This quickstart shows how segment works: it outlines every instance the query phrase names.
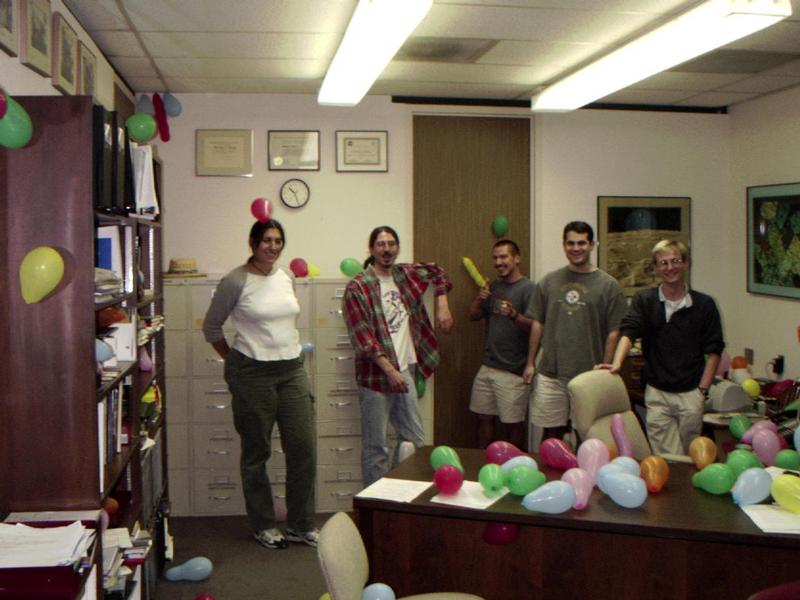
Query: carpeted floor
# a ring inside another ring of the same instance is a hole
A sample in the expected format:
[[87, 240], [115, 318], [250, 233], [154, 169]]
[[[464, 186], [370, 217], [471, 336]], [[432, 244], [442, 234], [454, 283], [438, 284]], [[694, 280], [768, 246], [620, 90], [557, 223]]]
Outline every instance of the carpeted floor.
[[[207, 580], [199, 582], [180, 581], [175, 583], [161, 578], [156, 589], [155, 600], [194, 600], [202, 594], [210, 594], [216, 600], [317, 600], [327, 590], [319, 567], [315, 548], [294, 543], [284, 550], [266, 549], [254, 540], [244, 516], [224, 517], [175, 517], [170, 520], [171, 529], [175, 542], [174, 561], [167, 563], [166, 568], [178, 565], [196, 556], [205, 556], [213, 562], [213, 572]], [[321, 527], [329, 515], [318, 515], [317, 527]]]

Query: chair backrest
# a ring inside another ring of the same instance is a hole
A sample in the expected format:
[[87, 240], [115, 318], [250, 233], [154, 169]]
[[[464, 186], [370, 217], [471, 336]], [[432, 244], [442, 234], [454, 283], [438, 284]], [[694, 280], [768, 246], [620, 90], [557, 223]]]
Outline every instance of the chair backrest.
[[364, 587], [368, 581], [369, 569], [367, 554], [359, 531], [348, 515], [343, 512], [338, 512], [328, 519], [321, 529], [318, 544], [318, 558], [331, 600], [361, 600]]
[[638, 420], [632, 410], [629, 397], [622, 378], [618, 375], [612, 375], [606, 370], [592, 370], [580, 374], [569, 381], [568, 388], [571, 398], [571, 416], [573, 424], [582, 440], [597, 438], [608, 444], [615, 444], [611, 429], [612, 415], [621, 414], [626, 435], [631, 443], [634, 458], [641, 460], [652, 453]]

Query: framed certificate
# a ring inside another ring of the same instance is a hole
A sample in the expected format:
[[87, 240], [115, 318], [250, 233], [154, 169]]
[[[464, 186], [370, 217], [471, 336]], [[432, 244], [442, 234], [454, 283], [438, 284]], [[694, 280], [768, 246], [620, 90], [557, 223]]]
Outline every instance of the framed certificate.
[[388, 131], [336, 131], [336, 170], [342, 172], [388, 172]]
[[196, 134], [196, 176], [229, 176], [252, 177], [253, 131], [249, 129], [214, 130], [206, 129], [197, 129]]
[[268, 135], [268, 170], [311, 170], [316, 171], [320, 170], [320, 138], [319, 131], [301, 130], [269, 130]]

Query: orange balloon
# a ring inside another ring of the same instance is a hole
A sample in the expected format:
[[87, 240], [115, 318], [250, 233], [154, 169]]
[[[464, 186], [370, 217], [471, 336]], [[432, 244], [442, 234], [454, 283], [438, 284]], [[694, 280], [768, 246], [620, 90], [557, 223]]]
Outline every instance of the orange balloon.
[[102, 503], [102, 508], [110, 515], [115, 514], [119, 509], [119, 504], [117, 500], [112, 497], [107, 497]]
[[731, 368], [735, 369], [742, 368], [747, 368], [748, 364], [746, 358], [742, 356], [735, 356], [731, 361]]
[[667, 463], [661, 456], [651, 455], [642, 460], [640, 464], [641, 476], [645, 481], [648, 491], [652, 493], [656, 493], [660, 491], [669, 479], [669, 467]]
[[704, 436], [699, 436], [690, 443], [689, 450], [689, 455], [698, 469], [702, 469], [716, 461], [717, 449], [715, 442], [709, 438]]
[[606, 444], [608, 448], [609, 452], [609, 462], [618, 457], [619, 455], [616, 446], [612, 443], [608, 443], [610, 444]]

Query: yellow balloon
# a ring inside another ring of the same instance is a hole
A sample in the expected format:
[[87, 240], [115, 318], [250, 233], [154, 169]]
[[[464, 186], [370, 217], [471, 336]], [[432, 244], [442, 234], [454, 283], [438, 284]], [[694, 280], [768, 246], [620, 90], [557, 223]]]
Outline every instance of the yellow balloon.
[[331, 600], [330, 594], [327, 592], [320, 596], [319, 600]]
[[717, 447], [713, 440], [704, 436], [699, 436], [690, 443], [689, 450], [689, 455], [699, 470], [701, 470], [707, 466], [715, 462], [717, 454]]
[[797, 476], [784, 474], [775, 478], [772, 482], [770, 491], [773, 498], [780, 506], [794, 513], [800, 513], [800, 480]]
[[760, 396], [761, 390], [759, 383], [755, 379], [751, 378], [748, 378], [741, 382], [741, 386], [750, 397], [755, 400]]
[[320, 275], [320, 269], [316, 264], [309, 262], [307, 262], [308, 272], [308, 276], [312, 278]]
[[21, 262], [19, 269], [20, 286], [23, 298], [27, 304], [39, 302], [57, 287], [64, 275], [64, 260], [58, 251], [51, 247], [45, 246], [40, 246], [28, 252]]

